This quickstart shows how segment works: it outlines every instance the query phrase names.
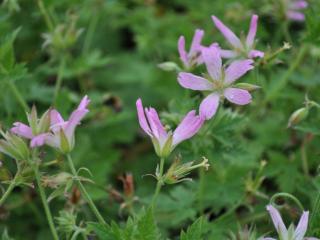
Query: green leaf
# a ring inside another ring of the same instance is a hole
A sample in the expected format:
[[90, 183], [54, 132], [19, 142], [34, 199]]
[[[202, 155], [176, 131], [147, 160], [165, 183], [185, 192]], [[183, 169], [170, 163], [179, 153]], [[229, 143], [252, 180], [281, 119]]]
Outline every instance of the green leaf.
[[137, 239], [142, 240], [155, 240], [159, 239], [159, 232], [154, 219], [154, 216], [152, 208], [149, 208], [141, 218], [139, 219], [138, 224], [138, 235]]
[[182, 231], [180, 236], [180, 240], [200, 240], [205, 238], [203, 238], [204, 230], [203, 225], [205, 220], [204, 219], [203, 217], [199, 217], [191, 226], [189, 226], [186, 232]]

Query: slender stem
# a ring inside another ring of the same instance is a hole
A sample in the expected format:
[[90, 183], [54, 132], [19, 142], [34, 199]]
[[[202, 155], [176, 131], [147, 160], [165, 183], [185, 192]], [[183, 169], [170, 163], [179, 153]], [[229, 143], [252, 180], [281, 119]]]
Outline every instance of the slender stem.
[[305, 136], [303, 141], [301, 145], [301, 153], [302, 165], [303, 171], [306, 177], [309, 177], [309, 167], [307, 153], [306, 146], [307, 148], [307, 137], [309, 136]]
[[314, 227], [317, 222], [318, 219], [319, 221], [320, 205], [320, 191], [318, 190], [319, 191], [314, 204], [312, 214], [311, 212], [310, 223], [310, 228], [308, 229], [314, 229]]
[[205, 183], [205, 179], [204, 170], [203, 168], [199, 168], [198, 172], [199, 174], [199, 185], [198, 190], [199, 188], [198, 193], [198, 205], [200, 206], [198, 206], [201, 213], [202, 215], [204, 211], [203, 202], [204, 191]]
[[291, 194], [283, 192], [279, 192], [281, 193], [277, 193], [272, 196], [270, 200], [270, 203], [276, 206], [278, 206], [275, 202], [276, 199], [280, 197], [283, 197], [291, 199], [301, 210], [302, 211], [304, 211], [304, 208], [300, 201], [294, 196]]
[[3, 195], [2, 196], [0, 200], [0, 205], [1, 207], [6, 200], [14, 188], [15, 188], [16, 184], [16, 180], [19, 174], [19, 173], [18, 171], [14, 178], [11, 182], [10, 184]]
[[156, 188], [152, 201], [152, 207], [154, 207], [156, 203], [158, 196], [163, 185], [163, 175], [164, 165], [165, 159], [163, 158], [160, 159], [160, 164], [158, 179]]
[[54, 30], [54, 25], [45, 7], [43, 2], [41, 1], [43, 0], [37, 0], [38, 6], [45, 20], [46, 24], [48, 28], [51, 32]]
[[98, 220], [100, 224], [106, 225], [107, 224], [102, 216], [98, 210], [90, 196], [81, 182], [78, 177], [78, 175], [74, 165], [71, 157], [70, 154], [67, 154], [68, 163], [72, 173], [74, 176], [76, 180], [77, 184], [80, 189], [81, 193], [83, 194], [91, 209], [95, 215]]
[[99, 19], [99, 14], [96, 12], [95, 12], [92, 17], [89, 25], [88, 28], [85, 38], [82, 51], [84, 55], [87, 53], [90, 47], [95, 30]]
[[26, 102], [22, 96], [20, 92], [15, 85], [10, 79], [6, 79], [6, 82], [16, 99], [25, 112], [28, 112], [29, 110], [29, 108]]
[[38, 166], [34, 165], [33, 168], [38, 188], [42, 202], [44, 208], [48, 223], [52, 233], [54, 240], [59, 240], [58, 234], [54, 224], [52, 215], [48, 204], [46, 195], [44, 190], [41, 184], [41, 180], [39, 171]]
[[63, 79], [63, 74], [65, 66], [66, 61], [65, 56], [62, 56], [60, 62], [59, 66], [57, 79], [56, 82], [53, 101], [54, 105], [56, 105], [58, 96], [59, 95], [59, 91], [60, 91]]

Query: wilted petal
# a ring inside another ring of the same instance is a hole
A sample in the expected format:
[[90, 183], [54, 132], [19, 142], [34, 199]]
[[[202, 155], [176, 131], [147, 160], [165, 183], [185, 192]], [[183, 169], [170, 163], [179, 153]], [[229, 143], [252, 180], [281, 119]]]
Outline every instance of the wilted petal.
[[161, 142], [163, 142], [167, 137], [167, 133], [164, 128], [159, 118], [157, 111], [153, 108], [148, 108], [150, 109], [145, 109], [145, 112], [152, 131], [152, 135], [156, 138]]
[[45, 143], [46, 145], [46, 140], [49, 134], [47, 133], [42, 134], [38, 135], [33, 138], [32, 139], [30, 143], [30, 147], [33, 148], [43, 146]]
[[273, 205], [269, 205], [268, 204], [267, 209], [270, 215], [277, 232], [278, 232], [278, 234], [284, 237], [288, 236], [287, 235], [287, 230], [284, 224], [280, 214], [277, 209], [272, 206]]
[[199, 116], [197, 116], [195, 110], [191, 110], [185, 117], [181, 122], [174, 132], [173, 135], [173, 143], [172, 141], [173, 146], [175, 146], [181, 142], [192, 137], [193, 136], [198, 132], [202, 125], [204, 121], [204, 119]]
[[297, 21], [303, 21], [305, 20], [305, 16], [304, 14], [297, 11], [288, 11], [287, 13], [287, 17], [292, 20]]
[[224, 95], [228, 100], [229, 101], [238, 105], [245, 105], [251, 102], [252, 97], [251, 97], [250, 93], [246, 90], [235, 88], [228, 88], [224, 90]]
[[251, 19], [251, 21], [249, 31], [246, 39], [246, 43], [247, 47], [251, 48], [254, 42], [255, 37], [257, 30], [258, 17], [257, 15], [253, 15]]
[[196, 54], [200, 51], [201, 46], [201, 42], [204, 35], [204, 31], [200, 29], [196, 29], [195, 33], [193, 37], [192, 43], [190, 49], [189, 55], [192, 56]]
[[242, 45], [240, 39], [227, 27], [216, 17], [214, 16], [212, 16], [212, 18], [214, 22], [215, 25], [228, 41], [234, 48], [242, 49]]
[[249, 59], [247, 60], [241, 60], [233, 61], [228, 67], [225, 72], [225, 77], [224, 81], [228, 84], [233, 83], [233, 82], [241, 77], [250, 70], [254, 68], [252, 64], [254, 63], [253, 60], [249, 60]]
[[208, 71], [208, 72], [213, 79], [215, 80], [219, 80], [221, 79], [222, 61], [219, 50], [220, 49], [215, 46], [210, 46], [210, 47], [202, 49], [202, 57]]
[[303, 238], [305, 235], [307, 230], [308, 224], [309, 213], [308, 211], [304, 211], [302, 215], [298, 224], [295, 230], [294, 237], [295, 240], [303, 240]]
[[215, 114], [217, 110], [218, 109], [220, 96], [216, 93], [212, 93], [209, 95], [201, 102], [200, 107], [200, 116], [202, 116], [207, 120], [212, 118]]
[[146, 118], [144, 110], [141, 99], [139, 98], [136, 102], [136, 106], [138, 115], [138, 119], [140, 126], [144, 131], [146, 133], [150, 136], [152, 137], [152, 133], [147, 121]]
[[181, 72], [178, 76], [178, 81], [181, 86], [188, 89], [197, 90], [202, 90], [200, 91], [207, 90], [212, 90], [213, 88], [213, 84], [209, 81], [206, 79], [195, 75], [190, 73], [185, 72]]
[[257, 50], [251, 50], [248, 55], [249, 58], [258, 58], [256, 57], [263, 58], [264, 56], [264, 52]]
[[12, 125], [15, 126], [11, 128], [11, 132], [13, 132], [15, 134], [25, 138], [30, 139], [33, 137], [32, 130], [30, 127], [20, 122], [16, 122]]
[[220, 49], [220, 54], [222, 58], [234, 58], [238, 56], [238, 53], [234, 51], [230, 50], [228, 50]]
[[179, 40], [178, 41], [178, 50], [180, 57], [180, 58], [184, 65], [188, 67], [189, 66], [188, 59], [188, 55], [185, 49], [185, 40], [184, 36], [180, 36]]

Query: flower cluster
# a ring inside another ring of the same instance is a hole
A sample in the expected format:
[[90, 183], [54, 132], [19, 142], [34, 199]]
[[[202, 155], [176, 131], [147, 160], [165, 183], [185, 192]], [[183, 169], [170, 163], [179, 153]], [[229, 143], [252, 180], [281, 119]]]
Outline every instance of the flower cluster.
[[300, 11], [308, 7], [308, 5], [307, 1], [303, 0], [286, 0], [285, 3], [285, 14], [287, 18], [288, 19], [301, 22], [305, 20], [305, 15]]
[[89, 111], [87, 107], [90, 102], [89, 98], [86, 95], [81, 101], [79, 105], [75, 111], [73, 111], [71, 115], [67, 121], [64, 120], [59, 112], [55, 109], [50, 109], [46, 111], [40, 119], [38, 119], [37, 114], [34, 107], [31, 113], [32, 114], [28, 114], [29, 126], [23, 123], [19, 122], [13, 123], [14, 127], [10, 131], [24, 138], [31, 140], [30, 147], [33, 148], [41, 146], [46, 144], [58, 150], [63, 153], [68, 153], [73, 149], [74, 145], [74, 134], [76, 126], [80, 124], [81, 121], [84, 117]]

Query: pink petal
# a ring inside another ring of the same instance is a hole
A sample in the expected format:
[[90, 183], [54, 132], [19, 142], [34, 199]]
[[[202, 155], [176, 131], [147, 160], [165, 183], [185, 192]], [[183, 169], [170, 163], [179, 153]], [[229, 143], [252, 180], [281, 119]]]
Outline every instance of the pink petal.
[[213, 88], [213, 84], [206, 79], [195, 75], [190, 73], [185, 72], [181, 72], [178, 76], [178, 81], [181, 86], [188, 89], [204, 91], [202, 90], [210, 90]]
[[199, 116], [197, 116], [195, 111], [193, 110], [187, 114], [176, 129], [173, 134], [173, 140], [172, 145], [175, 146], [181, 142], [185, 140], [190, 138], [196, 134], [204, 123], [204, 119]]
[[77, 109], [80, 110], [86, 110], [88, 105], [90, 102], [90, 100], [86, 94], [82, 99]]
[[16, 122], [12, 125], [15, 126], [11, 128], [11, 132], [13, 132], [15, 134], [25, 138], [30, 139], [33, 137], [32, 130], [30, 127], [20, 122]]
[[136, 102], [136, 106], [138, 115], [138, 119], [140, 126], [144, 131], [146, 133], [150, 136], [152, 137], [152, 135], [151, 130], [147, 121], [146, 118], [142, 103], [141, 99], [139, 98]]
[[50, 112], [50, 119], [51, 125], [53, 125], [60, 124], [64, 122], [64, 120], [61, 115], [57, 110], [53, 109]]
[[48, 133], [45, 133], [38, 135], [33, 138], [32, 139], [30, 143], [30, 147], [33, 148], [43, 146], [46, 142], [46, 140], [49, 134]]
[[248, 48], [251, 48], [254, 42], [255, 36], [257, 31], [257, 27], [258, 17], [257, 15], [253, 15], [251, 19], [250, 27], [246, 40], [246, 44]]
[[264, 52], [257, 50], [251, 50], [248, 55], [249, 58], [258, 58], [256, 57], [260, 58], [263, 58], [264, 56]]
[[178, 50], [180, 57], [181, 60], [186, 67], [189, 67], [188, 59], [188, 55], [185, 49], [185, 40], [184, 36], [180, 36], [179, 40], [178, 41]]
[[192, 56], [198, 54], [199, 50], [200, 52], [201, 46], [201, 42], [204, 35], [204, 31], [200, 29], [196, 29], [195, 33], [193, 37], [192, 43], [190, 49], [189, 56]]
[[164, 128], [159, 118], [158, 114], [154, 108], [148, 108], [150, 109], [145, 109], [145, 112], [149, 123], [152, 131], [152, 135], [160, 141], [160, 143], [164, 141], [167, 137], [167, 133]]
[[202, 116], [207, 120], [211, 119], [215, 114], [218, 108], [219, 104], [220, 96], [216, 93], [212, 93], [209, 95], [201, 102], [200, 107], [200, 116]]
[[239, 38], [227, 27], [216, 17], [214, 16], [212, 16], [212, 18], [214, 22], [215, 25], [224, 36], [231, 45], [235, 48], [243, 49], [242, 48], [242, 44]]
[[230, 50], [228, 50], [220, 49], [220, 54], [222, 58], [234, 58], [238, 56], [238, 53], [234, 51]]
[[300, 0], [296, 1], [293, 3], [291, 8], [294, 10], [296, 10], [303, 9], [308, 7], [308, 3], [304, 0]]
[[295, 230], [294, 237], [294, 239], [303, 239], [304, 235], [305, 236], [307, 229], [308, 225], [308, 221], [309, 213], [307, 210], [305, 213], [304, 211], [297, 226]]
[[272, 206], [273, 205], [269, 205], [268, 204], [267, 209], [270, 215], [274, 225], [279, 235], [284, 236], [284, 237], [287, 236], [287, 230], [284, 224], [280, 214], [277, 209]]
[[59, 149], [60, 149], [61, 146], [60, 141], [60, 137], [59, 133], [55, 134], [48, 134], [46, 138], [46, 144], [54, 148]]
[[212, 79], [215, 80], [221, 80], [222, 62], [221, 56], [220, 55], [219, 48], [218, 48], [214, 46], [210, 46], [210, 47], [202, 49], [202, 57], [205, 64], [208, 72]]
[[228, 100], [229, 101], [238, 105], [245, 105], [251, 102], [252, 97], [251, 97], [250, 93], [246, 90], [235, 88], [228, 88], [224, 90], [224, 95]]
[[252, 65], [254, 62], [250, 59], [246, 59], [248, 60], [237, 60], [232, 62], [225, 71], [225, 80], [224, 78], [225, 83], [230, 84], [232, 83], [241, 77], [250, 70], [254, 68]]
[[287, 13], [287, 17], [292, 20], [297, 21], [304, 21], [305, 19], [305, 15], [302, 13], [295, 11], [288, 11]]
[[74, 131], [76, 127], [76, 126], [80, 124], [80, 122], [89, 111], [87, 108], [88, 105], [90, 101], [86, 95], [81, 101], [77, 109], [74, 111], [72, 113], [68, 120], [64, 130], [67, 137], [70, 142], [72, 141], [74, 135]]

